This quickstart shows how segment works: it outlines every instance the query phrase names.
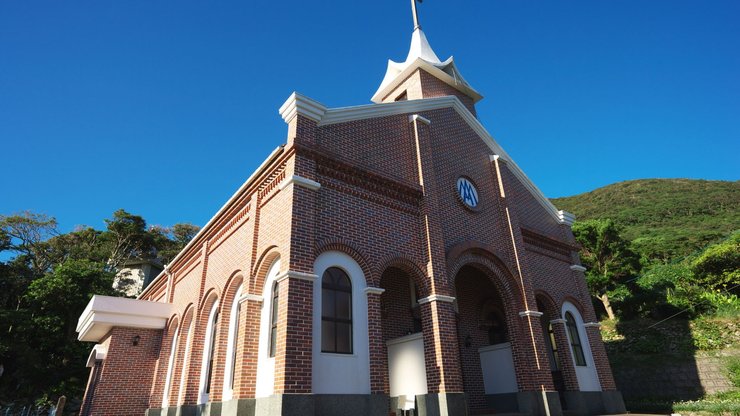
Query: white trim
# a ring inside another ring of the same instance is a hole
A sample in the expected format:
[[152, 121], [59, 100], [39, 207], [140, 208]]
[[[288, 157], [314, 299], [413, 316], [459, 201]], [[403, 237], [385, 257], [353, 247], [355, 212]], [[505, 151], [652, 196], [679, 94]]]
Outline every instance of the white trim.
[[500, 163], [506, 163], [506, 160], [499, 155], [497, 154], [490, 154], [489, 157], [490, 162], [494, 162], [497, 161]]
[[218, 311], [219, 303], [217, 299], [212, 306], [209, 313], [208, 322], [206, 329], [202, 359], [201, 363], [200, 378], [198, 393], [198, 399], [197, 404], [203, 404], [209, 402], [209, 392], [204, 391], [208, 382], [207, 378], [210, 367], [209, 363], [212, 352], [212, 347], [214, 347], [213, 338], [215, 335], [214, 320]]
[[358, 120], [410, 113], [417, 113], [444, 108], [453, 108], [487, 145], [493, 153], [505, 160], [511, 171], [524, 186], [556, 221], [562, 222], [560, 213], [557, 209], [534, 184], [487, 131], [477, 118], [468, 110], [456, 96], [445, 96], [424, 99], [408, 100], [395, 102], [326, 109], [318, 122], [319, 126], [341, 123]]
[[240, 303], [242, 303], [248, 301], [263, 302], [264, 300], [263, 296], [252, 294], [247, 293], [240, 297], [239, 302]]
[[293, 92], [285, 102], [279, 109], [279, 113], [286, 123], [290, 123], [298, 114], [318, 122], [323, 116], [327, 108], [321, 103], [296, 92]]
[[409, 122], [412, 123], [412, 122], [419, 121], [425, 124], [430, 125], [431, 123], [432, 122], [428, 119], [416, 114], [409, 116]]
[[429, 303], [435, 301], [451, 303], [455, 302], [456, 298], [451, 296], [442, 295], [436, 294], [434, 294], [427, 297], [419, 299], [418, 302], [420, 304], [424, 304]]
[[573, 214], [563, 210], [559, 210], [558, 212], [558, 216], [561, 223], [570, 226], [572, 226], [576, 219], [576, 216]]
[[175, 356], [177, 345], [179, 342], [180, 326], [179, 323], [174, 334], [173, 333], [171, 348], [168, 360], [168, 365], [165, 379], [165, 383], [163, 389], [162, 404], [162, 408], [166, 408], [169, 407], [169, 396], [171, 392], [171, 387], [172, 379], [174, 368], [174, 364]]
[[99, 342], [114, 327], [122, 327], [146, 329], [164, 329], [166, 324], [174, 309], [173, 305], [168, 303], [145, 301], [143, 300], [94, 295], [79, 318], [76, 330], [79, 334], [77, 340], [84, 341]]
[[563, 318], [558, 318], [560, 319], [556, 319], [550, 320], [551, 325], [552, 324], [565, 324], [568, 322]]
[[566, 335], [568, 342], [568, 347], [571, 353], [572, 364], [575, 369], [577, 379], [580, 391], [600, 391], [602, 390], [594, 360], [590, 342], [587, 335], [585, 326], [581, 315], [577, 308], [571, 303], [567, 301], [563, 303], [561, 310], [561, 316], [564, 320], [567, 313], [571, 313], [575, 321], [575, 325], [580, 341], [586, 364], [585, 366], [580, 366], [576, 364], [576, 359], [573, 350], [571, 335], [566, 322]]
[[579, 272], [585, 272], [587, 269], [584, 267], [580, 265], [571, 265], [570, 268], [571, 270]]
[[386, 290], [386, 289], [374, 287], [367, 287], [363, 290], [367, 294], [375, 294], [379, 295], [383, 294]]
[[[313, 291], [312, 366], [313, 370], [311, 388], [313, 394], [370, 394], [371, 390], [370, 381], [370, 360], [368, 316], [368, 298], [365, 292], [367, 285], [363, 271], [359, 264], [350, 256], [345, 253], [337, 251], [325, 251], [314, 260], [314, 272], [322, 278], [315, 281], [313, 285]], [[322, 280], [326, 270], [333, 267], [339, 268], [344, 271], [350, 279], [352, 290], [351, 294], [352, 320], [352, 354], [322, 353]]]
[[587, 322], [589, 323], [585, 323], [582, 325], [586, 328], [601, 328], [602, 324], [598, 322]]
[[101, 361], [106, 359], [107, 355], [107, 347], [102, 344], [98, 344], [93, 347], [86, 363], [86, 367], [91, 368], [94, 366], [96, 361]]
[[291, 271], [289, 270], [281, 274], [278, 274], [276, 278], [275, 277], [275, 282], [279, 283], [289, 278], [293, 279], [309, 281], [312, 282], [318, 279], [318, 276], [315, 274], [301, 272]]
[[387, 341], [386, 344], [388, 346], [399, 344], [414, 340], [421, 339], [423, 338], [423, 333], [421, 332], [411, 334], [392, 339]]
[[260, 323], [257, 368], [257, 377], [255, 391], [255, 398], [267, 397], [273, 394], [274, 390], [275, 362], [275, 357], [270, 357], [271, 318], [273, 298], [272, 293], [273, 287], [280, 270], [281, 260], [277, 258], [269, 268], [266, 276], [262, 292], [262, 296], [265, 300], [262, 304], [260, 316]]
[[237, 349], [238, 319], [238, 312], [242, 303], [241, 294], [244, 288], [242, 283], [235, 293], [234, 301], [232, 302], [229, 320], [226, 354], [225, 357], [223, 382], [222, 401], [232, 400], [233, 394], [233, 390], [231, 387], [235, 374], [235, 350]]
[[278, 187], [279, 190], [283, 190], [292, 184], [298, 185], [314, 191], [320, 189], [321, 184], [315, 181], [296, 175], [292, 175], [281, 182]]
[[539, 317], [543, 316], [544, 313], [543, 312], [528, 310], [520, 312], [519, 311], [519, 316], [522, 317], [535, 317], [539, 318]]
[[[408, 62], [398, 63], [389, 60], [387, 72], [381, 85], [371, 99], [375, 103], [381, 103], [384, 98], [406, 79], [417, 69], [423, 69], [431, 75], [468, 96], [476, 103], [483, 98], [481, 94], [476, 91], [463, 80], [458, 71], [452, 57], [448, 58], [445, 62], [438, 64], [442, 67], [446, 67], [452, 64], [452, 71], [457, 74], [458, 80], [441, 69], [419, 57], [409, 64]], [[395, 73], [401, 65], [407, 65], [402, 71]], [[386, 81], [389, 76], [393, 78]]]

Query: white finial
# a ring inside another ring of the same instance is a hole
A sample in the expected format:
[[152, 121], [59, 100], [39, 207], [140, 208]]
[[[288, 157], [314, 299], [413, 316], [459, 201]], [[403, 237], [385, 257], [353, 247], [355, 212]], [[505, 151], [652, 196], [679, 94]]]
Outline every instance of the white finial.
[[418, 14], [416, 6], [416, 2], [419, 1], [421, 4], [422, 0], [411, 0], [413, 18], [414, 22], [414, 30], [418, 29], [422, 28], [421, 27], [418, 20]]

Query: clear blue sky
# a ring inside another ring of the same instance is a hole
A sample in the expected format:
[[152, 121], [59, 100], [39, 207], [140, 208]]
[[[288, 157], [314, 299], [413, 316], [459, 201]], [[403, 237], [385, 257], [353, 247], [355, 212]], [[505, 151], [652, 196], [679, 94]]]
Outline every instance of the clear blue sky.
[[[103, 228], [103, 220], [119, 207], [143, 216], [151, 225], [187, 222], [203, 225], [273, 149], [285, 141], [286, 127], [276, 111], [294, 89], [331, 107], [366, 104], [384, 76], [387, 59], [405, 59], [412, 27], [408, 0], [344, 1], [94, 1], [0, 1], [0, 215], [29, 209], [57, 217], [64, 232], [80, 224]], [[740, 1], [610, 0], [530, 1], [526, 0], [426, 1], [420, 6], [421, 23], [436, 53], [443, 59], [453, 54], [462, 74], [485, 97], [478, 105], [478, 118], [548, 197], [573, 195], [618, 181], [655, 176], [737, 180], [740, 175]]]

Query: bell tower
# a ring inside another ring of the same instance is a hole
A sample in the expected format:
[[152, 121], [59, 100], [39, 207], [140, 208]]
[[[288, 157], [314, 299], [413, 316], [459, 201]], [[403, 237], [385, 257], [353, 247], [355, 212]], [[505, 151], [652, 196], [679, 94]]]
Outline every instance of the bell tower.
[[412, 0], [412, 11], [414, 19], [414, 26], [409, 51], [405, 61], [398, 63], [389, 59], [386, 73], [378, 89], [371, 99], [375, 103], [383, 103], [406, 100], [413, 100], [452, 95], [457, 96], [469, 111], [475, 116], [474, 104], [483, 98], [481, 94], [474, 90], [467, 81], [463, 78], [455, 64], [452, 56], [444, 61], [440, 60], [430, 45], [418, 22], [415, 0]]

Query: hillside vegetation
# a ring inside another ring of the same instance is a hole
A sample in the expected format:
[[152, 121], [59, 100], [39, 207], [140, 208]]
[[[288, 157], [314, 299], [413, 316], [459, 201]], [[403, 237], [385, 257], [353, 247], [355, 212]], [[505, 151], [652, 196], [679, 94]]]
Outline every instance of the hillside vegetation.
[[557, 208], [576, 214], [578, 220], [609, 218], [624, 227], [623, 236], [632, 243], [639, 252], [654, 260], [668, 260], [687, 256], [710, 244], [721, 240], [740, 227], [740, 181], [733, 182], [684, 179], [644, 179], [616, 183], [580, 195], [551, 199]]

